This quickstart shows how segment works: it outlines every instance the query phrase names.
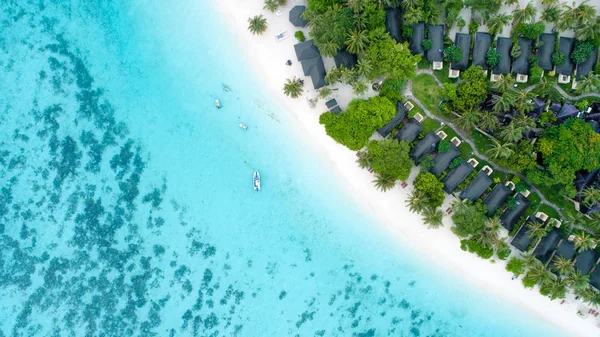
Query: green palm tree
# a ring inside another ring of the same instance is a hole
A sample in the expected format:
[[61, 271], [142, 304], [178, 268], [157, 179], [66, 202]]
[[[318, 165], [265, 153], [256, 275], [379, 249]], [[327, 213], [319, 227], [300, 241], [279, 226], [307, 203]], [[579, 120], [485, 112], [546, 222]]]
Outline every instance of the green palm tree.
[[497, 117], [494, 113], [487, 111], [483, 111], [480, 113], [480, 117], [478, 125], [479, 128], [485, 130], [493, 130], [497, 127], [498, 123], [498, 119]]
[[540, 0], [540, 3], [545, 6], [547, 7], [557, 5], [559, 0]]
[[566, 294], [567, 290], [566, 285], [567, 285], [565, 281], [560, 279], [559, 279], [554, 278], [549, 281], [547, 281], [549, 293], [549, 295], [552, 301], [553, 300], [559, 298], [564, 298]]
[[584, 94], [596, 92], [600, 92], [600, 75], [593, 72], [589, 72], [588, 76], [583, 76], [578, 80], [576, 89], [579, 94]]
[[298, 78], [294, 77], [293, 79], [286, 79], [286, 83], [284, 85], [283, 90], [285, 95], [290, 97], [293, 98], [298, 98], [303, 92], [303, 84]]
[[278, 8], [279, 4], [277, 0], [264, 0], [264, 5], [263, 9], [267, 10], [271, 12], [276, 12], [274, 11]]
[[428, 207], [423, 211], [422, 216], [422, 221], [426, 224], [427, 224], [429, 228], [436, 229], [442, 227], [443, 225], [442, 218], [443, 220], [443, 213], [440, 209]]
[[418, 0], [404, 0], [403, 2], [402, 0], [401, 6], [404, 11], [413, 10], [419, 7], [420, 5], [420, 1]]
[[562, 12], [560, 8], [560, 7], [553, 5], [552, 6], [546, 7], [543, 11], [541, 15], [541, 19], [543, 22], [550, 23], [554, 23], [555, 27], [560, 20]]
[[569, 14], [570, 10], [568, 5], [562, 5], [564, 6], [564, 10], [561, 17], [556, 26], [556, 28], [560, 31], [565, 31], [571, 29], [571, 28], [576, 26], [576, 18], [571, 14]]
[[544, 77], [543, 76], [539, 83], [536, 87], [535, 90], [539, 96], [544, 98], [549, 96], [550, 94], [554, 89], [554, 82], [548, 80]]
[[583, 189], [580, 193], [580, 194], [582, 198], [582, 202], [585, 206], [589, 207], [597, 202], [600, 202], [600, 189], [592, 187], [588, 187]]
[[570, 287], [574, 289], [582, 289], [588, 286], [589, 279], [589, 275], [582, 275], [582, 273], [578, 270], [573, 270], [571, 273], [567, 274], [565, 279]]
[[455, 212], [460, 212], [466, 208], [469, 204], [470, 203], [469, 199], [463, 199], [456, 197], [451, 203], [451, 207], [454, 213]]
[[359, 166], [361, 169], [365, 169], [370, 168], [371, 164], [370, 163], [370, 158], [371, 160], [369, 153], [366, 151], [360, 151], [358, 157], [358, 159], [356, 160], [359, 165]]
[[365, 4], [364, 0], [347, 0], [347, 7], [353, 10], [354, 13], [357, 14], [363, 11], [365, 7], [366, 4]]
[[461, 116], [456, 118], [455, 122], [457, 126], [465, 130], [470, 130], [476, 127], [480, 120], [481, 114], [480, 110], [474, 107], [471, 107], [462, 112]]
[[525, 266], [530, 269], [542, 264], [534, 256], [528, 253], [527, 254], [523, 254], [521, 257], [524, 262]]
[[511, 18], [512, 18], [510, 14], [504, 13], [505, 14], [500, 14], [492, 16], [489, 19], [486, 23], [490, 34], [495, 35], [496, 35], [502, 31], [503, 27], [511, 23]]
[[512, 91], [506, 91], [500, 96], [495, 95], [493, 98], [493, 102], [494, 104], [493, 109], [494, 111], [499, 113], [506, 112], [510, 111], [510, 110], [514, 103], [515, 99], [514, 95]]
[[396, 182], [396, 178], [388, 174], [378, 174], [380, 173], [376, 174], [376, 178], [373, 182], [378, 190], [385, 192], [392, 189], [395, 186]]
[[529, 2], [525, 8], [518, 8], [514, 10], [513, 11], [513, 25], [516, 26], [520, 24], [523, 24], [531, 21], [535, 18], [536, 12], [535, 7], [534, 7], [532, 2]]
[[421, 213], [428, 207], [429, 199], [423, 191], [414, 189], [409, 195], [408, 198], [405, 202], [408, 207], [410, 212], [415, 213]]
[[600, 36], [600, 23], [597, 18], [596, 20], [586, 22], [578, 27], [576, 31], [576, 36], [579, 40], [583, 41], [590, 40], [597, 40]]
[[536, 96], [530, 91], [519, 90], [514, 94], [515, 102], [514, 100], [514, 105], [515, 109], [523, 114], [530, 111], [533, 107], [533, 103], [532, 99]]
[[512, 143], [504, 143], [502, 144], [498, 142], [494, 142], [494, 144], [489, 144], [490, 149], [489, 149], [485, 152], [493, 159], [503, 158], [506, 159], [510, 157], [514, 154], [514, 144]]
[[524, 130], [530, 130], [534, 128], [535, 128], [536, 124], [535, 120], [532, 118], [521, 113], [518, 113], [513, 119], [512, 124], [513, 124], [517, 125], [515, 126]]
[[528, 222], [526, 226], [527, 226], [528, 230], [528, 235], [532, 240], [533, 242], [537, 242], [547, 234], [546, 229], [545, 229], [543, 224], [536, 221], [537, 222]]
[[573, 240], [575, 248], [580, 252], [590, 249], [594, 248], [596, 244], [595, 240], [590, 234], [583, 232], [576, 234]]
[[367, 59], [359, 59], [357, 65], [357, 72], [359, 76], [368, 78], [371, 73], [372, 73], [373, 69], [373, 67], [371, 61]]
[[522, 137], [524, 130], [520, 128], [519, 128], [514, 124], [512, 123], [502, 128], [499, 135], [506, 142], [513, 143], [517, 143]]
[[588, 0], [581, 2], [578, 6], [573, 8], [573, 13], [576, 19], [577, 26], [583, 25], [584, 23], [594, 21], [596, 18], [596, 8], [593, 6], [588, 4]]
[[571, 260], [564, 257], [563, 256], [555, 255], [553, 259], [553, 263], [552, 268], [553, 269], [558, 272], [561, 276], [566, 276], [570, 274], [570, 273], [574, 271], [574, 265], [572, 261]]
[[356, 30], [349, 33], [348, 39], [346, 41], [347, 48], [349, 52], [354, 54], [358, 54], [364, 51], [368, 42], [368, 35], [367, 31], [363, 30]]
[[505, 75], [501, 75], [499, 79], [494, 83], [494, 87], [501, 93], [504, 93], [512, 89], [513, 86], [515, 82], [515, 80], [511, 73]]
[[267, 27], [267, 22], [266, 18], [263, 17], [263, 15], [258, 15], [248, 19], [249, 24], [248, 28], [251, 33], [255, 35], [259, 35], [266, 31]]
[[323, 56], [330, 57], [334, 57], [336, 54], [338, 50], [338, 46], [335, 42], [331, 41], [327, 41], [329, 42], [325, 42], [319, 46], [319, 50]]
[[551, 281], [553, 278], [553, 274], [548, 270], [541, 263], [537, 263], [529, 269], [529, 272], [527, 273], [527, 277], [531, 279], [537, 284], [542, 284], [542, 283]]
[[403, 13], [403, 17], [406, 24], [415, 24], [422, 20], [424, 15], [423, 16], [423, 11], [419, 8], [415, 8], [407, 10]]

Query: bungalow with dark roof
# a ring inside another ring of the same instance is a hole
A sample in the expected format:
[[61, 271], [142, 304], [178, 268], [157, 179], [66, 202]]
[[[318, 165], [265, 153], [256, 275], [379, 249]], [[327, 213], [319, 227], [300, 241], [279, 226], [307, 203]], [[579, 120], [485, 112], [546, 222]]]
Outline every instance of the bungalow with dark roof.
[[444, 186], [443, 188], [445, 192], [449, 194], [453, 192], [458, 186], [461, 183], [474, 171], [474, 167], [468, 163], [463, 161], [460, 165], [451, 170], [442, 180]]
[[466, 70], [468, 66], [469, 60], [471, 41], [471, 34], [456, 33], [455, 40], [455, 45], [461, 48], [462, 53], [461, 58], [458, 62], [451, 63], [449, 71], [449, 78], [455, 78], [459, 77], [461, 71]]
[[424, 53], [423, 45], [422, 45], [424, 38], [424, 29], [425, 27], [423, 22], [418, 22], [420, 23], [414, 24], [412, 25], [413, 31], [411, 40], [409, 48], [410, 48], [411, 52], [413, 55], [422, 54]]
[[401, 42], [401, 27], [400, 8], [391, 8], [386, 10], [386, 17], [385, 21], [386, 29], [390, 36], [398, 42]]
[[460, 199], [469, 199], [473, 201], [477, 199], [486, 191], [488, 187], [492, 185], [493, 181], [484, 171], [479, 171], [475, 177], [470, 183], [462, 192], [460, 195]]
[[385, 125], [376, 131], [384, 138], [387, 137], [395, 127], [397, 127], [404, 119], [407, 115], [408, 111], [404, 106], [402, 102], [398, 101], [396, 104], [396, 114], [394, 118]]
[[532, 53], [532, 40], [520, 37], [518, 39], [518, 43], [520, 47], [520, 55], [513, 61], [512, 66], [512, 73], [516, 74], [516, 82], [521, 83], [526, 83], [528, 79], [529, 71], [529, 58]]
[[554, 227], [540, 242], [533, 253], [536, 258], [545, 264], [547, 263], [551, 256], [554, 250], [557, 246], [562, 238], [562, 232], [558, 229]]
[[513, 207], [508, 209], [502, 214], [500, 219], [502, 226], [506, 228], [510, 232], [518, 220], [525, 212], [531, 203], [520, 193], [518, 193], [515, 198], [516, 200], [516, 205]]
[[434, 175], [438, 176], [445, 171], [454, 159], [460, 156], [460, 152], [455, 145], [451, 144], [449, 150], [445, 152], [438, 153], [434, 158], [434, 164], [430, 171]]
[[306, 10], [306, 6], [299, 5], [292, 8], [289, 13], [289, 20], [294, 26], [299, 27], [304, 27], [307, 25], [308, 21], [303, 18], [303, 15]]
[[576, 76], [575, 80], [572, 85], [572, 89], [576, 89], [577, 85], [577, 81], [579, 81], [580, 80], [582, 76], [588, 76], [590, 72], [592, 72], [596, 63], [598, 55], [597, 52], [597, 48], [594, 48], [592, 52], [588, 58], [583, 62], [577, 65], [576, 70]]
[[314, 89], [318, 89], [328, 84], [324, 80], [326, 73], [322, 58], [316, 46], [314, 44], [312, 39], [295, 45], [294, 47], [297, 58], [301, 63], [305, 76], [310, 76], [312, 80]]
[[568, 103], [565, 103], [556, 115], [556, 119], [557, 118], [559, 122], [563, 122], [570, 118], [574, 118], [578, 117], [580, 113], [579, 109], [572, 104]]
[[533, 217], [529, 217], [527, 223], [521, 227], [521, 228], [517, 233], [511, 242], [513, 246], [523, 252], [527, 250], [533, 239], [529, 234], [530, 230], [527, 224], [531, 222], [532, 223], [539, 222], [538, 218]]
[[476, 33], [473, 50], [473, 55], [472, 66], [481, 66], [483, 70], [487, 72], [488, 66], [486, 61], [486, 57], [487, 53], [490, 48], [492, 39], [491, 35], [488, 33], [477, 32], [479, 33]]
[[538, 46], [537, 54], [539, 66], [545, 71], [551, 71], [555, 68], [551, 60], [551, 56], [554, 51], [554, 47], [556, 40], [555, 34], [543, 33], [540, 38], [541, 46]]
[[440, 137], [433, 132], [429, 132], [421, 141], [417, 143], [415, 147], [411, 150], [409, 154], [412, 160], [417, 164], [419, 163], [424, 155], [431, 154], [435, 152], [440, 141]]
[[588, 274], [593, 266], [597, 261], [599, 257], [598, 253], [593, 249], [589, 249], [585, 251], [578, 254], [576, 258], [574, 266], [576, 270], [578, 270], [584, 275]]
[[556, 251], [552, 257], [552, 260], [548, 264], [548, 268], [552, 270], [553, 273], [558, 274], [552, 267], [554, 263], [554, 259], [557, 257], [562, 257], [568, 260], [572, 260], [575, 255], [575, 250], [573, 242], [569, 241], [564, 237], [562, 237], [560, 242], [557, 247]]
[[423, 126], [417, 121], [413, 117], [395, 134], [394, 138], [400, 141], [406, 141], [412, 143], [423, 130]]
[[357, 56], [348, 52], [349, 51], [343, 50], [339, 50], [336, 54], [334, 58], [335, 64], [338, 69], [342, 66], [343, 66], [347, 69], [351, 69], [353, 66], [357, 64]]
[[432, 46], [427, 52], [427, 60], [432, 63], [432, 70], [439, 70], [443, 69], [444, 30], [444, 25], [428, 25], [428, 39], [432, 41]]
[[487, 196], [483, 203], [487, 206], [487, 216], [491, 218], [496, 211], [506, 200], [513, 192], [507, 187], [504, 184], [498, 183]]
[[598, 266], [597, 265], [595, 269], [590, 276], [589, 281], [590, 285], [591, 285], [598, 290], [600, 290], [600, 267]]
[[575, 40], [572, 38], [560, 37], [559, 42], [559, 52], [565, 55], [565, 60], [561, 66], [557, 66], [556, 71], [558, 75], [558, 83], [569, 83], [573, 72], [573, 64], [571, 60], [571, 54], [573, 50]]
[[510, 38], [502, 37], [497, 37], [496, 51], [500, 54], [500, 59], [497, 65], [495, 65], [492, 72], [491, 81], [495, 81], [500, 77], [497, 75], [504, 75], [510, 73], [511, 57], [512, 41]]

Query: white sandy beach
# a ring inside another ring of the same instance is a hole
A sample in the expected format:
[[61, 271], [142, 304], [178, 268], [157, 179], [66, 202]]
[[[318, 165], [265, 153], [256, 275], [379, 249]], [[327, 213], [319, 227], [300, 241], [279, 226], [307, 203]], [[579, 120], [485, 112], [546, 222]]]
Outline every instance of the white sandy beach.
[[[450, 231], [450, 216], [445, 216], [445, 227], [438, 230], [430, 230], [421, 223], [420, 216], [410, 213], [404, 204], [409, 187], [403, 189], [399, 186], [386, 193], [377, 191], [372, 184], [373, 176], [357, 166], [355, 153], [338, 144], [326, 135], [324, 128], [318, 121], [320, 113], [327, 110], [322, 99], [314, 110], [309, 107], [306, 97], [314, 97], [316, 94], [309, 77], [304, 77], [300, 64], [295, 57], [293, 45], [298, 42], [293, 35], [297, 28], [288, 22], [288, 11], [295, 5], [304, 4], [303, 0], [288, 0], [288, 4], [280, 9], [282, 14], [278, 16], [263, 9], [263, 0], [223, 0], [218, 2], [223, 17], [237, 34], [237, 40], [248, 53], [246, 55], [255, 66], [255, 70], [275, 97], [281, 101], [281, 105], [297, 122], [306, 136], [305, 140], [344, 180], [350, 194], [354, 196], [374, 214], [380, 218], [380, 222], [390, 234], [397, 238], [398, 244], [410, 248], [427, 256], [445, 270], [456, 272], [467, 280], [488, 291], [528, 310], [573, 335], [580, 336], [599, 336], [600, 332], [596, 319], [588, 315], [583, 319], [576, 315], [577, 309], [587, 314], [589, 308], [570, 296], [563, 306], [559, 300], [552, 301], [540, 295], [538, 289], [530, 290], [524, 288], [520, 280], [511, 280], [511, 274], [505, 270], [505, 262], [492, 263], [460, 249], [459, 239]], [[282, 90], [284, 79], [297, 76], [305, 80], [305, 97], [293, 99], [284, 96]], [[254, 36], [247, 29], [247, 18], [261, 13], [267, 18], [269, 28], [263, 35]], [[339, 89], [334, 96], [344, 110], [352, 96], [351, 90], [347, 87]], [[288, 38], [279, 42], [275, 41], [274, 35], [287, 29]], [[291, 67], [284, 64], [289, 59], [294, 63]], [[325, 62], [328, 71], [331, 63]]]

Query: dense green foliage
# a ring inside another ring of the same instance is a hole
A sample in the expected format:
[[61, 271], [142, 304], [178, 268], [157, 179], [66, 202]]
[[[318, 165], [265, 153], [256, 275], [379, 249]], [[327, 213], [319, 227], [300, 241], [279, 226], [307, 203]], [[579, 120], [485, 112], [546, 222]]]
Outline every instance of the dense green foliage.
[[579, 41], [575, 44], [575, 48], [571, 54], [571, 58], [574, 62], [578, 64], [584, 62], [591, 55], [593, 51], [596, 47], [591, 42], [587, 41]]
[[450, 142], [448, 140], [444, 139], [443, 139], [439, 142], [438, 147], [438, 152], [440, 153], [447, 152], [450, 150], [451, 146]]
[[493, 48], [491, 48], [487, 51], [486, 56], [486, 62], [488, 66], [492, 68], [498, 64], [501, 58], [501, 56], [497, 50]]
[[533, 66], [535, 67], [531, 67], [530, 72], [530, 80], [535, 81], [539, 80], [542, 76], [543, 74], [543, 70], [542, 68], [538, 66]]
[[443, 87], [441, 91], [441, 97], [446, 101], [452, 101], [456, 100], [457, 97], [456, 88], [452, 83], [443, 83]]
[[475, 238], [473, 236], [472, 238], [466, 239], [461, 240], [461, 248], [464, 246], [470, 252], [475, 254], [484, 259], [488, 259], [492, 257], [494, 253], [494, 251], [492, 247], [483, 244]]
[[576, 193], [572, 183], [575, 176], [575, 172], [582, 170], [591, 171], [599, 166], [600, 154], [600, 135], [596, 133], [590, 125], [581, 119], [571, 119], [563, 124], [551, 127], [541, 134], [540, 138], [536, 144], [536, 148], [542, 155], [545, 167], [542, 169], [532, 170], [528, 172], [527, 176], [533, 183], [548, 187], [555, 186], [561, 187], [559, 192], [571, 197]]
[[458, 166], [464, 161], [464, 158], [462, 157], [457, 157], [450, 163], [449, 168], [450, 169], [456, 168]]
[[423, 192], [423, 194], [427, 199], [429, 207], [435, 208], [441, 206], [445, 198], [445, 193], [443, 190], [443, 185], [433, 174], [429, 173], [421, 173], [415, 178], [414, 185], [415, 189]]
[[323, 13], [330, 7], [336, 4], [340, 5], [345, 3], [345, 0], [308, 0], [308, 9], [309, 9], [315, 13]]
[[390, 79], [408, 79], [413, 78], [416, 74], [416, 69], [415, 65], [420, 61], [422, 55], [412, 55], [406, 43], [399, 44], [386, 33], [376, 32], [371, 34], [370, 39], [371, 42], [364, 53], [364, 58], [369, 61], [373, 68], [371, 73], [367, 78], [375, 78], [384, 75]]
[[522, 34], [525, 38], [534, 40], [541, 36], [541, 35], [544, 31], [546, 25], [542, 22], [534, 22], [536, 23], [532, 23], [522, 24], [517, 27], [516, 30], [518, 34]]
[[424, 39], [422, 42], [423, 49], [426, 51], [430, 50], [432, 47], [432, 40], [428, 39]]
[[444, 53], [448, 62], [457, 62], [461, 60], [462, 58], [462, 50], [459, 46], [455, 45], [454, 45], [447, 47], [444, 51]]
[[375, 172], [384, 175], [392, 176], [394, 179], [403, 181], [407, 179], [413, 166], [413, 163], [409, 156], [409, 144], [405, 141], [388, 140], [378, 141], [373, 140], [368, 143], [367, 150], [369, 163]]
[[463, 71], [462, 79], [457, 88], [457, 99], [452, 103], [455, 110], [460, 111], [464, 111], [481, 103], [487, 96], [489, 89], [489, 81], [487, 77], [483, 72], [481, 66], [470, 66], [464, 73]]
[[512, 257], [508, 262], [506, 268], [506, 270], [512, 273], [517, 276], [522, 274], [525, 273], [526, 268], [525, 263], [524, 261], [516, 257]]
[[373, 97], [367, 100], [354, 99], [350, 103], [346, 112], [338, 114], [325, 113], [320, 116], [320, 123], [325, 125], [326, 133], [337, 141], [352, 150], [358, 150], [364, 146], [369, 138], [377, 128], [380, 128], [395, 116], [395, 106], [386, 97]]
[[386, 79], [383, 83], [379, 91], [379, 95], [387, 98], [393, 103], [403, 100], [402, 92], [406, 87], [406, 81], [402, 79]]
[[551, 60], [552, 64], [558, 67], [558, 66], [562, 66], [565, 62], [566, 58], [564, 53], [558, 52], [554, 52], [551, 56]]
[[458, 207], [454, 207], [454, 211], [452, 218], [454, 225], [452, 229], [455, 234], [460, 237], [467, 237], [479, 233], [484, 229], [487, 218], [486, 213], [487, 207], [479, 201], [475, 202], [475, 203], [468, 201]]
[[309, 35], [314, 39], [314, 43], [323, 55], [328, 56], [334, 56], [337, 51], [345, 48], [345, 42], [349, 33], [354, 27], [354, 16], [351, 9], [339, 6], [333, 6], [328, 9], [322, 14], [317, 15], [311, 18], [310, 23], [311, 28]]

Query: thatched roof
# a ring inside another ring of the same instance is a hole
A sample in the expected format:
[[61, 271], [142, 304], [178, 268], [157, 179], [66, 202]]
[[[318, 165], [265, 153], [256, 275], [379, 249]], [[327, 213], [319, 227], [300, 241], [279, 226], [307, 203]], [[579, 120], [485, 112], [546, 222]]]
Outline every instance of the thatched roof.
[[492, 39], [491, 35], [488, 33], [477, 32], [476, 35], [473, 50], [473, 55], [472, 66], [481, 66], [483, 70], [488, 70], [488, 66], [486, 62], [486, 57], [487, 53], [490, 48]]
[[572, 75], [573, 71], [573, 64], [571, 58], [571, 54], [573, 50], [575, 40], [572, 38], [560, 37], [559, 42], [559, 51], [565, 55], [565, 60], [564, 64], [556, 68], [556, 73], [564, 75]]
[[357, 63], [357, 56], [348, 52], [345, 50], [339, 50], [336, 54], [334, 58], [335, 63], [337, 68], [339, 68], [343, 65], [345, 68], [350, 69], [356, 65]]
[[459, 184], [463, 182], [474, 170], [473, 166], [464, 161], [460, 165], [451, 170], [442, 180], [444, 186], [443, 188], [445, 192], [449, 194], [453, 192], [457, 188]]
[[385, 18], [386, 29], [389, 33], [392, 38], [399, 42], [401, 41], [401, 27], [400, 8], [391, 8], [386, 10], [386, 20]]
[[600, 290], [600, 267], [596, 267], [596, 268], [592, 273], [590, 276], [589, 282], [590, 284], [591, 285], [598, 290]]
[[433, 62], [439, 62], [443, 61], [443, 55], [444, 43], [443, 45], [444, 37], [444, 25], [428, 25], [428, 37], [432, 42], [432, 46], [427, 52], [427, 57], [428, 61]]
[[500, 54], [500, 59], [497, 65], [493, 69], [493, 74], [506, 74], [510, 72], [511, 58], [512, 41], [510, 38], [502, 37], [497, 37], [496, 51]]
[[308, 21], [305, 20], [302, 16], [306, 9], [306, 6], [303, 6], [299, 5], [292, 8], [289, 13], [289, 20], [294, 26], [299, 27], [304, 27], [307, 25]]
[[[532, 239], [529, 234], [529, 228], [527, 225], [523, 225], [517, 234], [516, 234], [511, 243], [513, 246], [523, 252], [527, 250], [532, 241]], [[529, 217], [529, 221], [533, 222], [537, 222], [537, 219], [533, 217]]]
[[515, 198], [517, 203], [517, 205], [510, 209], [508, 209], [502, 214], [500, 219], [503, 226], [510, 232], [520, 217], [524, 214], [528, 207], [529, 207], [530, 203], [522, 194], [518, 193]]
[[407, 115], [407, 111], [402, 102], [398, 101], [396, 104], [396, 116], [385, 125], [376, 131], [384, 138], [388, 136], [394, 128], [398, 126], [404, 119]]
[[430, 171], [434, 175], [438, 176], [445, 171], [454, 159], [460, 156], [460, 151], [452, 144], [450, 144], [450, 150], [445, 152], [438, 153], [434, 158], [434, 164]]
[[578, 254], [574, 265], [575, 269], [580, 271], [584, 275], [588, 274], [598, 259], [599, 257], [598, 253], [593, 250], [594, 249], [590, 249], [585, 251]]
[[479, 171], [475, 177], [470, 183], [462, 192], [460, 195], [460, 198], [465, 199], [469, 199], [473, 201], [479, 198], [493, 182], [491, 178], [483, 171]]
[[597, 60], [597, 48], [594, 48], [594, 49], [590, 56], [583, 62], [577, 65], [577, 74], [576, 79], [578, 80], [583, 76], [588, 76], [589, 73], [593, 70]]
[[410, 152], [410, 156], [413, 161], [417, 164], [419, 163], [423, 156], [434, 153], [437, 149], [438, 144], [441, 138], [433, 132], [429, 132]]
[[313, 40], [307, 40], [307, 41], [299, 43], [295, 45], [294, 46], [295, 52], [297, 56], [298, 61], [302, 61], [308, 59], [314, 58], [316, 57], [320, 57], [321, 55], [319, 51], [315, 45], [314, 46]]
[[423, 130], [423, 126], [417, 121], [412, 117], [397, 133], [394, 137], [400, 141], [407, 141], [411, 144]]
[[546, 235], [541, 241], [536, 248], [534, 252], [534, 256], [539, 260], [545, 264], [550, 258], [554, 250], [563, 236], [560, 230], [554, 227], [551, 232]]
[[512, 73], [518, 74], [529, 75], [529, 60], [528, 60], [532, 53], [532, 40], [520, 37], [519, 36], [518, 41], [521, 52], [519, 56], [513, 61], [512, 68]]
[[460, 70], [466, 70], [468, 66], [469, 62], [470, 49], [471, 45], [471, 34], [456, 33], [455, 41], [455, 45], [461, 48], [462, 52], [462, 56], [460, 60], [451, 64], [451, 69]]
[[539, 64], [541, 68], [545, 71], [551, 71], [554, 67], [551, 61], [551, 56], [554, 51], [554, 46], [556, 42], [556, 38], [555, 34], [545, 33], [541, 35], [540, 40], [543, 44], [538, 47], [537, 55]]
[[302, 67], [305, 75], [311, 77], [314, 89], [318, 89], [327, 85], [325, 79], [326, 73], [323, 61], [320, 55], [317, 57], [306, 59], [301, 61]]
[[422, 43], [424, 39], [424, 29], [425, 27], [423, 22], [418, 22], [420, 23], [414, 24], [412, 25], [413, 31], [411, 40], [409, 48], [410, 48], [412, 54], [416, 55], [419, 54], [423, 54], [424, 50], [423, 49]]

